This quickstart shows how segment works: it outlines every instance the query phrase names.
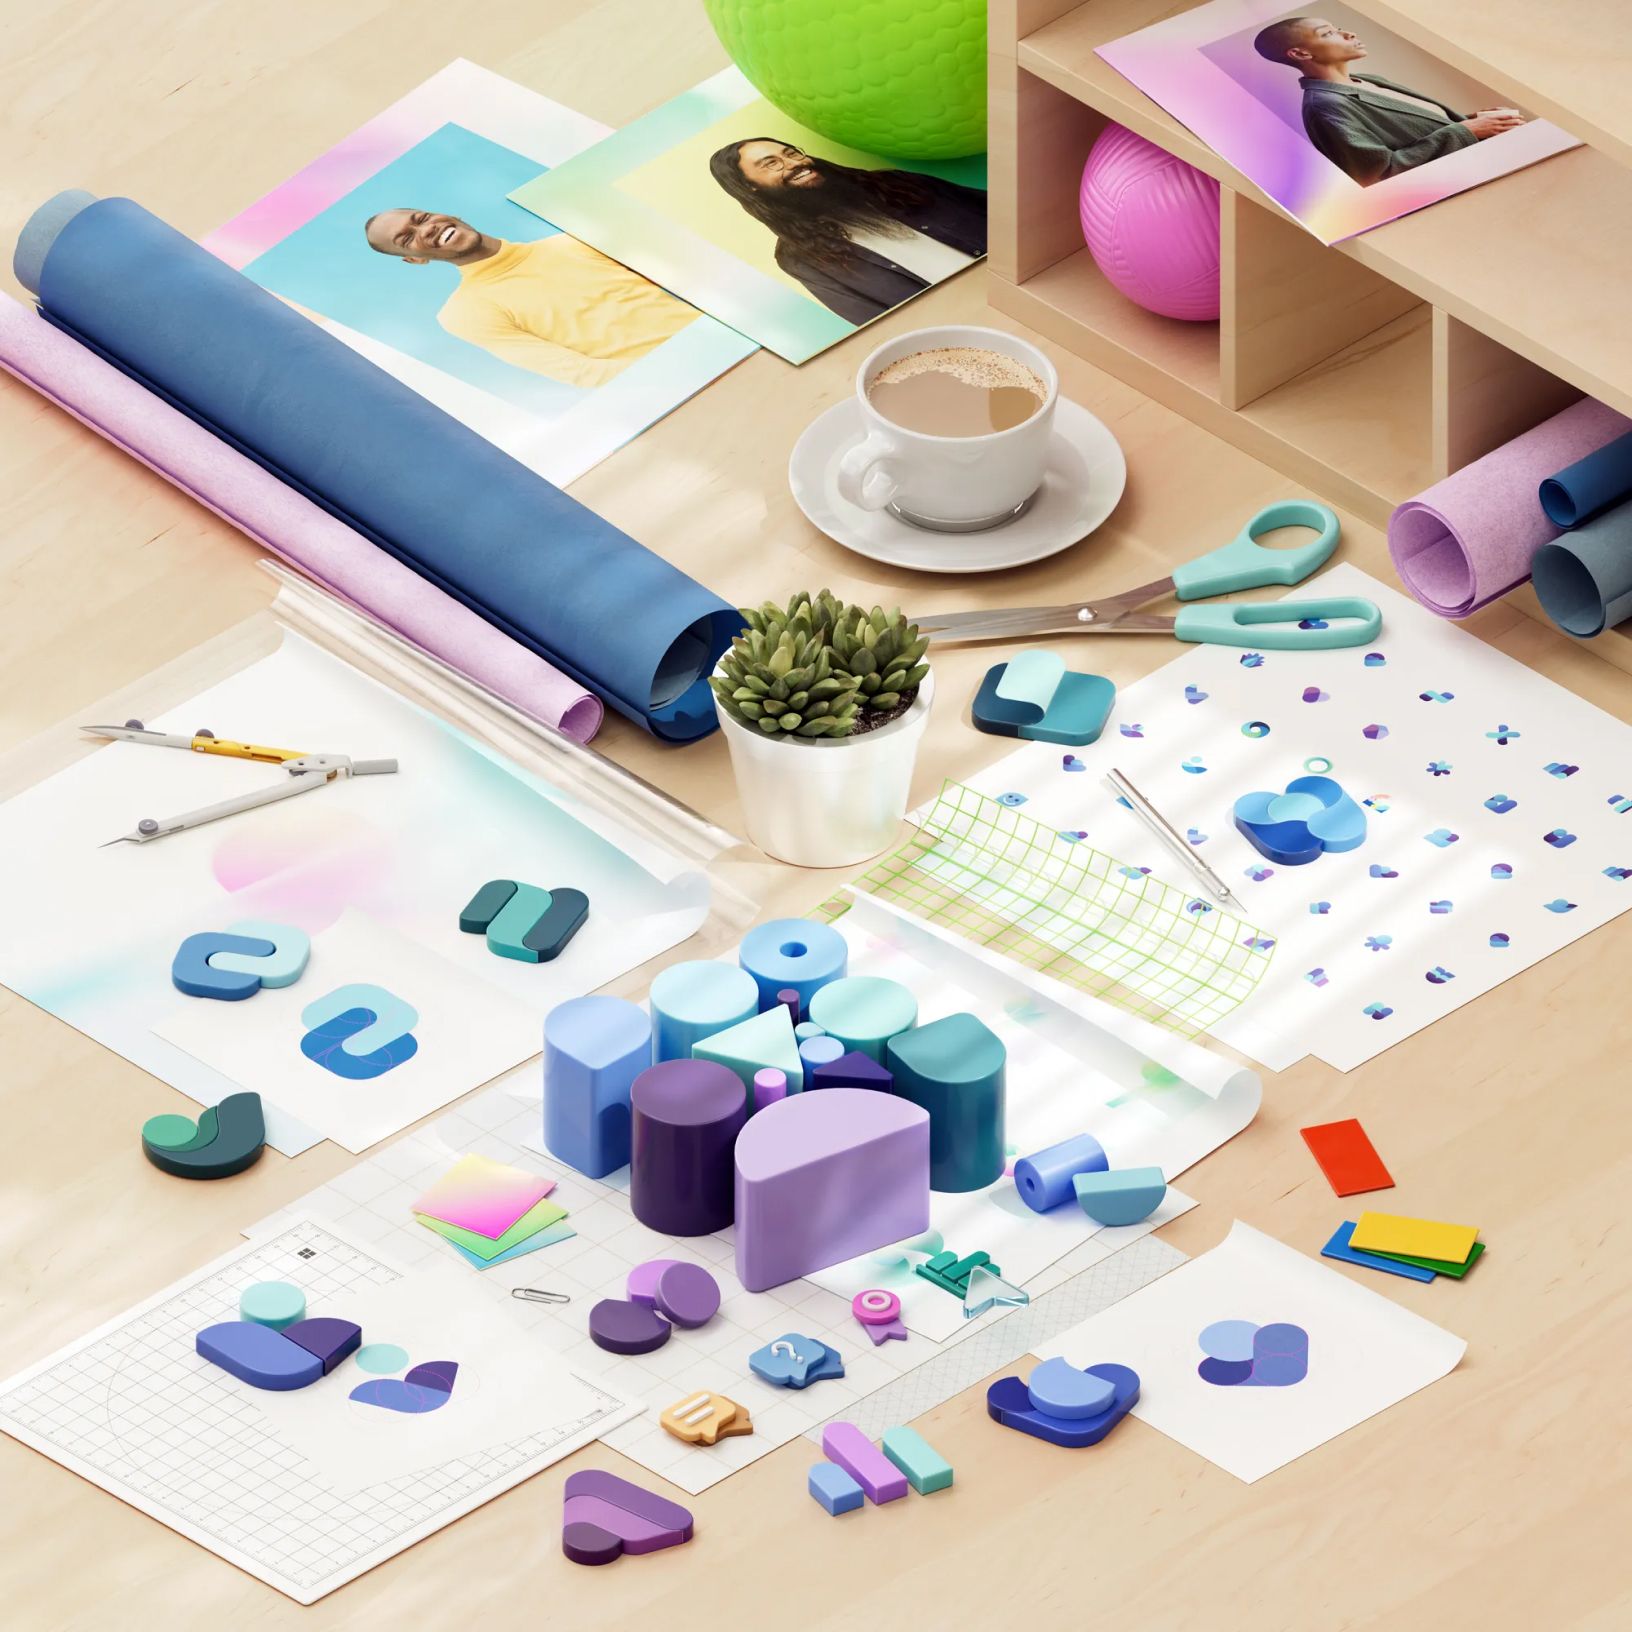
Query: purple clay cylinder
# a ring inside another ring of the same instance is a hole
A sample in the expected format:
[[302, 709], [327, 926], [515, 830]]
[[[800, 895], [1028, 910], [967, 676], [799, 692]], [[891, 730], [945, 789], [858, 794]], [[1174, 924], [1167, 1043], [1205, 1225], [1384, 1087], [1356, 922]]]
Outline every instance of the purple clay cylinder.
[[776, 1067], [765, 1067], [757, 1071], [754, 1076], [753, 1104], [756, 1112], [771, 1104], [787, 1097], [789, 1087], [786, 1073]]
[[802, 1023], [801, 1014], [801, 997], [799, 991], [793, 988], [781, 988], [775, 994], [775, 1002], [788, 1009], [792, 1024], [796, 1027]]
[[631, 1158], [630, 1205], [637, 1220], [658, 1233], [684, 1237], [714, 1233], [732, 1224], [734, 1213], [734, 1144], [747, 1119], [747, 1090], [737, 1074], [718, 1062], [699, 1059], [670, 1059], [649, 1067], [636, 1078], [631, 1089]]

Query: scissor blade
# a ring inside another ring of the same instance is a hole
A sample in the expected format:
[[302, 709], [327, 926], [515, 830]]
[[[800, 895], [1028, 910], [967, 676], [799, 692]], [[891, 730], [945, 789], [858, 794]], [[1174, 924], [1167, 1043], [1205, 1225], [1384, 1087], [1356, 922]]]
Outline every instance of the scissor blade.
[[913, 619], [921, 633], [933, 635], [943, 643], [1024, 637], [1036, 635], [1090, 633], [1109, 631], [1142, 632], [1172, 629], [1171, 618], [1155, 624], [1133, 622], [1130, 610], [1173, 590], [1173, 578], [1166, 577], [1114, 596], [1047, 607], [996, 609], [934, 615]]
[[1062, 606], [1000, 609], [985, 611], [936, 615], [914, 620], [921, 634], [930, 634], [943, 644], [1044, 634], [1078, 632], [1091, 626], [1098, 617], [1097, 607], [1085, 602], [1074, 602]]

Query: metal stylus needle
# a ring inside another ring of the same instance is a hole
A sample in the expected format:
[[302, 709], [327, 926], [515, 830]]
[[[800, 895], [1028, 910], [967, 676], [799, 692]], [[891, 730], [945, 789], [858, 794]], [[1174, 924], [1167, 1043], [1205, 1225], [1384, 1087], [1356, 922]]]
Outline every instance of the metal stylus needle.
[[1205, 886], [1220, 902], [1234, 905], [1235, 899], [1228, 886], [1122, 772], [1113, 767], [1108, 773], [1107, 782], [1126, 802], [1136, 816]]

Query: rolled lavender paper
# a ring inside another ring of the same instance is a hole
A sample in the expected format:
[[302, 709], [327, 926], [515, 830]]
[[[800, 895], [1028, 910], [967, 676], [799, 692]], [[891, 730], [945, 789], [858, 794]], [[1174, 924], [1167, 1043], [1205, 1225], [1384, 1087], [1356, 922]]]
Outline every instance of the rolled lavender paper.
[[1461, 619], [1527, 581], [1536, 552], [1561, 533], [1542, 510], [1537, 494], [1540, 483], [1631, 430], [1632, 420], [1592, 399], [1583, 399], [1398, 506], [1389, 521], [1388, 542], [1395, 568], [1410, 594], [1443, 618]]
[[272, 474], [31, 310], [0, 293], [0, 366], [244, 532], [255, 542], [529, 715], [584, 743], [594, 736], [603, 718], [603, 704], [592, 693]]

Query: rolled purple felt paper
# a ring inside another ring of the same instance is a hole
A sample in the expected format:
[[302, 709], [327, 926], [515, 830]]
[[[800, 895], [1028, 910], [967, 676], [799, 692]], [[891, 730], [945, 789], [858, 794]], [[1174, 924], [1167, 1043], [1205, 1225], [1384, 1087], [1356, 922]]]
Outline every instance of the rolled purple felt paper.
[[310, 500], [28, 308], [0, 293], [0, 366], [248, 535], [255, 542], [527, 714], [582, 742], [594, 737], [604, 712], [600, 699]]
[[1389, 521], [1388, 540], [1393, 563], [1405, 587], [1418, 601], [1442, 617], [1461, 619], [1527, 581], [1537, 549], [1559, 536], [1560, 529], [1547, 519], [1537, 496], [1541, 482], [1632, 429], [1632, 420], [1592, 399], [1583, 399], [1398, 506]]

